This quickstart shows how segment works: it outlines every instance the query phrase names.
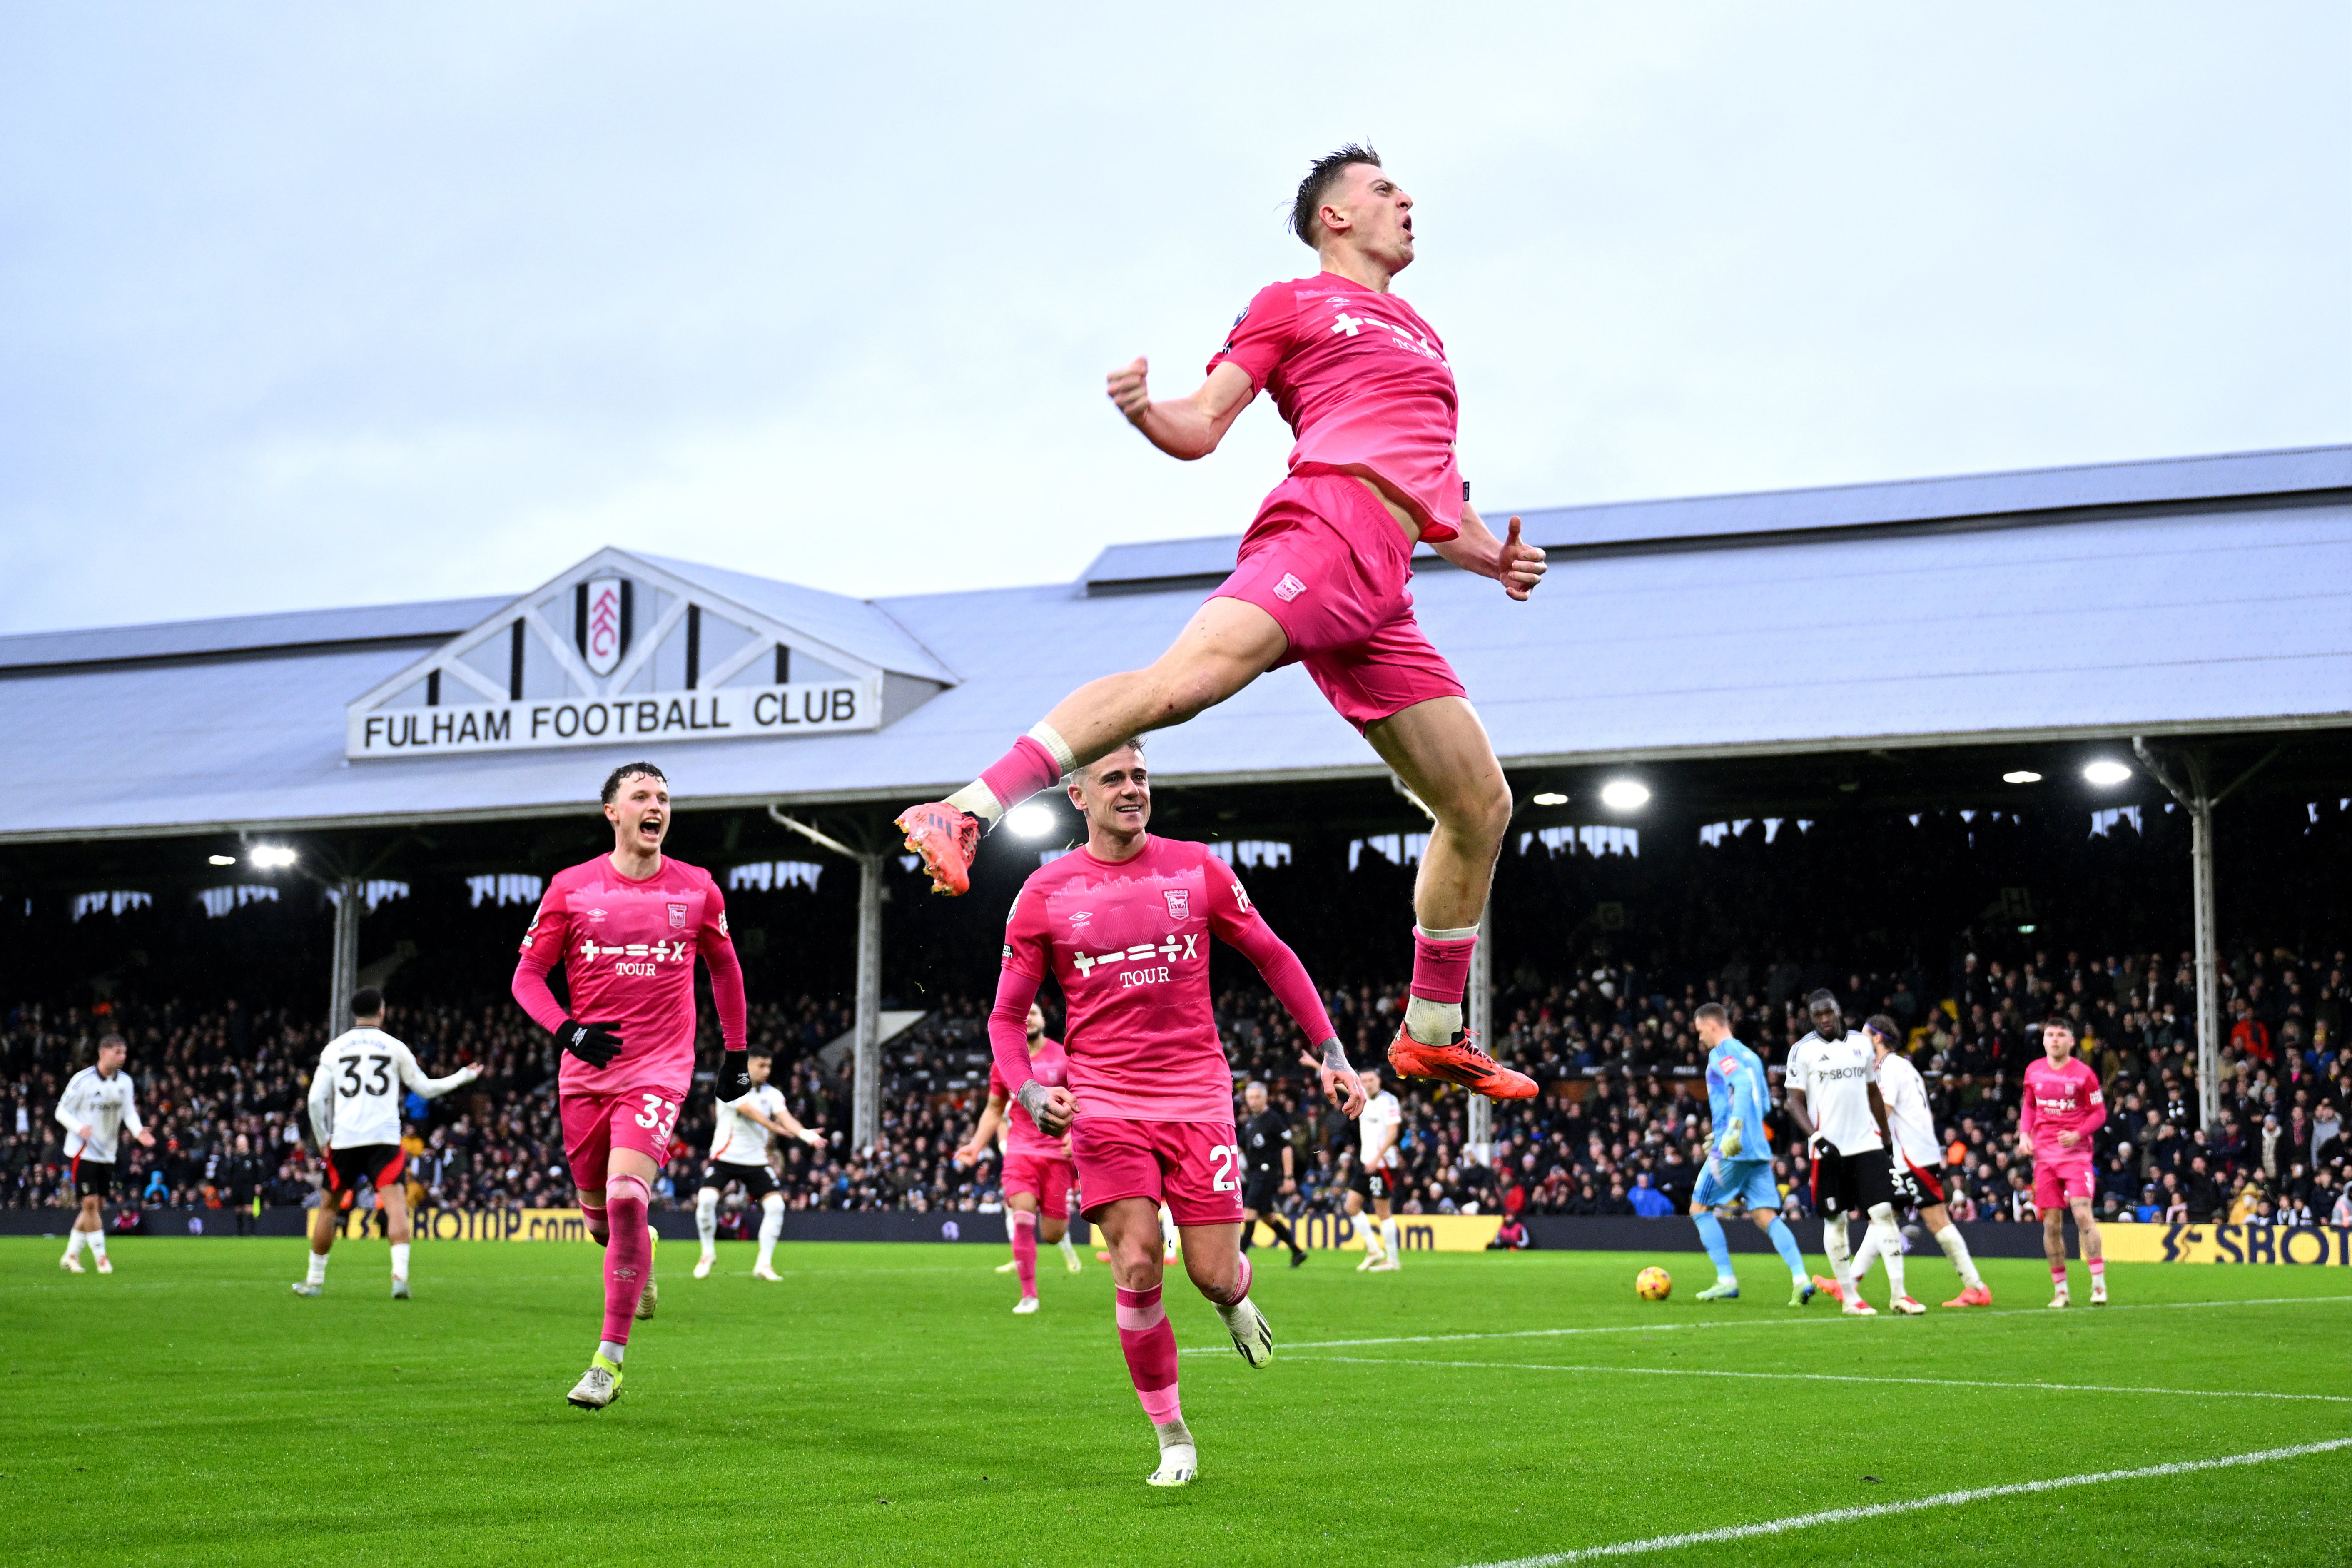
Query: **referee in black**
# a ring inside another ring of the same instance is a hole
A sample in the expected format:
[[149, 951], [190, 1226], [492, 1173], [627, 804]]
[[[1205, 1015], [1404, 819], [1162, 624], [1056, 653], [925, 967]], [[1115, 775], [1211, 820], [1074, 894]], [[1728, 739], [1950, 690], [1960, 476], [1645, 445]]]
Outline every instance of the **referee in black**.
[[1246, 1167], [1241, 1247], [1244, 1252], [1250, 1250], [1256, 1224], [1263, 1219], [1276, 1239], [1290, 1248], [1292, 1268], [1303, 1264], [1308, 1255], [1297, 1246], [1294, 1232], [1279, 1213], [1278, 1199], [1296, 1191], [1287, 1118], [1271, 1106], [1265, 1083], [1253, 1079], [1243, 1093], [1245, 1117], [1240, 1134]]

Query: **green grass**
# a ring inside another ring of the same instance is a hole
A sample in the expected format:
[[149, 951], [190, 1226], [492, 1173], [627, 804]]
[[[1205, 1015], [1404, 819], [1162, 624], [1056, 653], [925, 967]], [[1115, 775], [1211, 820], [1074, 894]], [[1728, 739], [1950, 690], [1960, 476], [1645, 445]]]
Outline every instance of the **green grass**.
[[[781, 1286], [750, 1279], [751, 1247], [727, 1244], [712, 1279], [690, 1279], [691, 1243], [663, 1247], [661, 1315], [634, 1336], [625, 1398], [593, 1415], [562, 1402], [593, 1347], [601, 1302], [597, 1252], [586, 1244], [419, 1244], [413, 1301], [388, 1300], [383, 1244], [339, 1244], [325, 1298], [296, 1299], [299, 1240], [120, 1240], [112, 1277], [62, 1275], [56, 1241], [0, 1239], [0, 1488], [11, 1563], [891, 1563], [1466, 1564], [2006, 1483], [2242, 1453], [2352, 1435], [2352, 1270], [2117, 1264], [2115, 1309], [2050, 1313], [2040, 1264], [1990, 1264], [1999, 1310], [1844, 1322], [1826, 1301], [1791, 1312], [1774, 1260], [1743, 1256], [1748, 1298], [1711, 1308], [1689, 1300], [1704, 1262], [1676, 1254], [1674, 1300], [1639, 1303], [1624, 1254], [1414, 1255], [1400, 1275], [1358, 1276], [1340, 1254], [1261, 1273], [1257, 1295], [1278, 1335], [1275, 1365], [1254, 1373], [1231, 1352], [1209, 1308], [1179, 1282], [1169, 1292], [1203, 1474], [1187, 1491], [1141, 1486], [1155, 1452], [1118, 1357], [1106, 1268], [1069, 1277], [1047, 1250], [1040, 1315], [1015, 1319], [999, 1250], [962, 1246], [785, 1246]], [[2083, 1487], [1638, 1556], [1643, 1563], [2344, 1563], [2352, 1513], [2352, 1448], [2239, 1469]], [[2329, 1395], [2336, 1401], [1690, 1376], [1719, 1370]], [[1607, 1331], [1416, 1343], [1314, 1343], [1535, 1330]], [[1949, 1268], [1914, 1257], [1914, 1294], [1953, 1294]]]

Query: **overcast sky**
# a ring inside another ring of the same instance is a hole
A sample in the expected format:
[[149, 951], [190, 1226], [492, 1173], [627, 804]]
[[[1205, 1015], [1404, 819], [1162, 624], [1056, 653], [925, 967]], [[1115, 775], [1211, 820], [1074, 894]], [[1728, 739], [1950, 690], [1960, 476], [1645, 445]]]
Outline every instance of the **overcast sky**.
[[1463, 393], [1462, 463], [1489, 510], [2352, 440], [2352, 9], [2337, 0], [2238, 6], [2027, 5], [1027, 7], [1005, 23], [975, 7], [526, 5], [79, 7], [0, 0], [0, 531], [10, 544], [0, 631], [523, 590], [609, 542], [864, 595], [1070, 578], [1108, 542], [1238, 531], [1279, 474], [1289, 435], [1262, 402], [1211, 459], [1183, 466], [1150, 451], [1102, 399], [1103, 373], [1142, 352], [1162, 396], [1190, 390], [1233, 316], [1259, 286], [1313, 268], [1281, 218], [1307, 161], [1339, 142], [1370, 137], [1416, 200], [1420, 258], [1398, 288], [1444, 336]]

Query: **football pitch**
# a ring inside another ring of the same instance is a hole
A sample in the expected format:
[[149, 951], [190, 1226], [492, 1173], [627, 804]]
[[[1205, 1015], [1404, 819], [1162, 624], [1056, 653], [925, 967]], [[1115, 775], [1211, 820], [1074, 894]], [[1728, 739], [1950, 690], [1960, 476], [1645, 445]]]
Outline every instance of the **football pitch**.
[[[2352, 1559], [2352, 1271], [2277, 1267], [2113, 1265], [2114, 1307], [2051, 1312], [2040, 1263], [1987, 1262], [1995, 1310], [1849, 1321], [1825, 1299], [1793, 1311], [1774, 1260], [1743, 1254], [1744, 1300], [1712, 1306], [1689, 1300], [1707, 1273], [1697, 1254], [1412, 1254], [1401, 1274], [1358, 1275], [1349, 1253], [1261, 1269], [1256, 1295], [1277, 1335], [1275, 1363], [1254, 1373], [1233, 1352], [1210, 1308], [1172, 1275], [1169, 1293], [1202, 1477], [1182, 1491], [1141, 1485], [1157, 1455], [1117, 1348], [1108, 1271], [1092, 1258], [1075, 1278], [1045, 1248], [1039, 1314], [1017, 1319], [996, 1247], [785, 1244], [777, 1285], [752, 1280], [749, 1244], [724, 1244], [712, 1279], [691, 1279], [692, 1244], [663, 1244], [659, 1315], [633, 1335], [624, 1398], [602, 1414], [566, 1406], [599, 1321], [599, 1254], [588, 1244], [420, 1243], [412, 1301], [389, 1300], [383, 1243], [339, 1243], [324, 1298], [296, 1299], [299, 1240], [118, 1240], [113, 1276], [61, 1274], [56, 1241], [0, 1239], [0, 1405], [10, 1563], [362, 1563], [1468, 1564], [1601, 1556], [1637, 1563], [2343, 1563]], [[1913, 1255], [1913, 1294], [1937, 1300], [1958, 1289], [1940, 1258]], [[1664, 1261], [1677, 1276], [1671, 1300], [1643, 1304], [1631, 1289], [1640, 1265]], [[1848, 1509], [1863, 1514], [1676, 1545], [1645, 1543]]]

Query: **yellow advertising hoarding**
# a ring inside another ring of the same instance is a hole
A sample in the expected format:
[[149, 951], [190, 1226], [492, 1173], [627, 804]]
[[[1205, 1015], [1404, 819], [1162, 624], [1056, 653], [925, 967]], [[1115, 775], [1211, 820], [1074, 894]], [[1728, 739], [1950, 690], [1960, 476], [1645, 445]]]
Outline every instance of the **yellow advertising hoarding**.
[[[1500, 1224], [1500, 1215], [1396, 1215], [1404, 1250], [1469, 1251], [1483, 1250], [1493, 1240]], [[1343, 1215], [1310, 1214], [1290, 1222], [1301, 1247], [1312, 1249], [1364, 1249], [1363, 1227], [1380, 1223], [1369, 1211], [1354, 1219]]]
[[2352, 1266], [2352, 1228], [2331, 1226], [2305, 1226], [2108, 1223], [2102, 1226], [2105, 1257], [2116, 1261]]
[[[584, 1219], [577, 1207], [510, 1210], [428, 1210], [412, 1216], [415, 1240], [586, 1240]], [[342, 1215], [342, 1236], [354, 1238], [372, 1233], [374, 1211], [353, 1209]]]

